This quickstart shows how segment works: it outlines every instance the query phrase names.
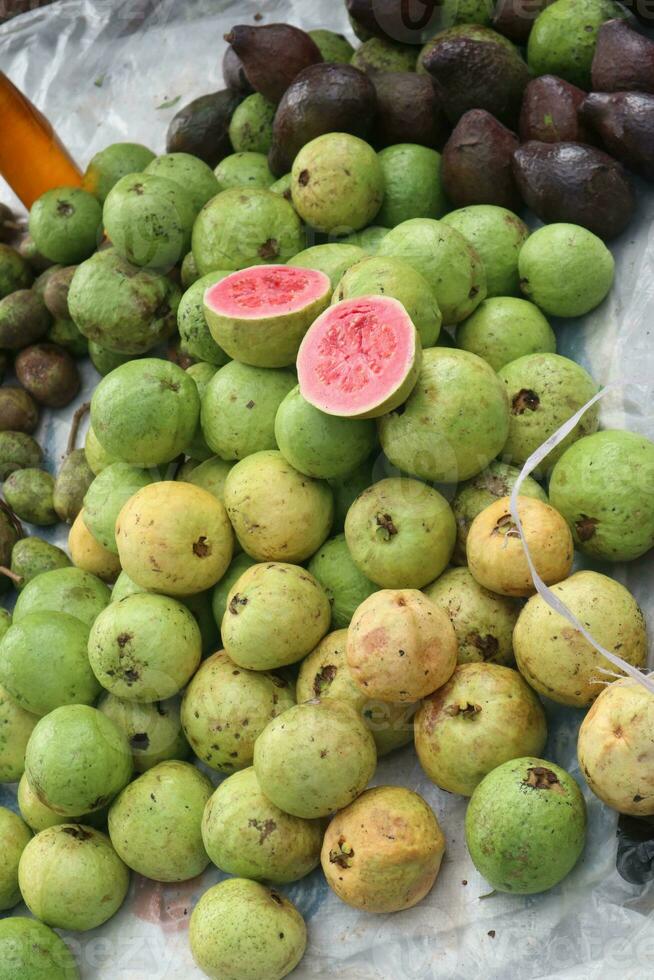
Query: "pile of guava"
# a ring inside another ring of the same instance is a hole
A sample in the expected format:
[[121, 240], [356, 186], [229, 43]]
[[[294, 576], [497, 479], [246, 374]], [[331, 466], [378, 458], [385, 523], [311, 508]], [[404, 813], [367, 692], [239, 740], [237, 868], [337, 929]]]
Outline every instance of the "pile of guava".
[[[0, 207], [0, 778], [10, 789], [9, 806], [0, 808], [0, 911], [30, 910], [0, 921], [0, 979], [79, 977], [74, 953], [55, 931], [94, 931], [119, 911], [134, 912], [132, 876], [189, 888], [189, 948], [201, 972], [216, 980], [280, 980], [300, 963], [309, 940], [306, 923], [285, 889], [316, 871], [344, 904], [344, 928], [354, 928], [356, 913], [389, 914], [414, 907], [436, 887], [447, 840], [465, 837], [469, 853], [457, 869], [474, 894], [535, 895], [572, 876], [585, 844], [587, 817], [582, 782], [607, 806], [635, 817], [654, 815], [654, 684], [647, 673], [647, 625], [637, 601], [610, 564], [640, 559], [654, 547], [654, 443], [642, 433], [600, 428], [600, 378], [557, 350], [558, 319], [588, 315], [609, 297], [615, 270], [609, 242], [630, 220], [634, 193], [628, 170], [654, 177], [654, 46], [611, 0], [556, 0], [527, 15], [517, 4], [438, 3], [419, 27], [405, 24], [399, 0], [347, 0], [349, 36], [269, 22], [236, 25], [226, 38], [225, 89], [196, 99], [174, 115], [162, 155], [133, 142], [112, 143], [91, 157], [76, 187], [51, 187], [31, 203], [25, 236], [10, 209]], [[562, 746], [548, 736], [549, 701], [582, 712], [578, 778], [560, 765]], [[55, 462], [52, 427], [70, 404], [67, 454]], [[445, 792], [469, 799], [464, 824], [445, 803]], [[543, 222], [531, 232], [525, 205]], [[209, 888], [211, 866], [223, 877]]]

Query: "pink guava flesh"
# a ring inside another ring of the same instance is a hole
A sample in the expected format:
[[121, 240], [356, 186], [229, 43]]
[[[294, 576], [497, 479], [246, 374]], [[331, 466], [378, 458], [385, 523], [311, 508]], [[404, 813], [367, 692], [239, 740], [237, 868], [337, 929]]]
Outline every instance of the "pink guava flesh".
[[391, 298], [372, 296], [343, 301], [330, 307], [315, 320], [302, 341], [298, 355], [297, 366], [300, 391], [305, 399], [323, 412], [344, 417], [371, 417], [391, 410], [407, 398], [415, 380], [419, 355], [416, 329], [402, 304]]
[[224, 317], [239, 319], [257, 319], [293, 313], [302, 310], [330, 289], [330, 281], [324, 273], [314, 270], [278, 265], [253, 267], [235, 272], [208, 288], [204, 298], [205, 304], [216, 313]]

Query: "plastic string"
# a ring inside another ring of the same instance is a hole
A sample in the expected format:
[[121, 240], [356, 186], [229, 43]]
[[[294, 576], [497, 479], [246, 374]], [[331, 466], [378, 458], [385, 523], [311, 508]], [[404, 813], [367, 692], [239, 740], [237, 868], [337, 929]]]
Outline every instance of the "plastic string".
[[[611, 651], [604, 648], [588, 631], [572, 612], [547, 586], [539, 575], [533, 562], [518, 511], [518, 500], [522, 483], [539, 465], [552, 450], [560, 444], [575, 427], [589, 409], [611, 391], [636, 386], [651, 387], [650, 382], [632, 382], [616, 381], [607, 385], [582, 407], [536, 450], [527, 459], [516, 482], [510, 497], [510, 511], [520, 536], [534, 584], [537, 592], [552, 609], [567, 620], [575, 629], [579, 631], [594, 649], [622, 672], [619, 676], [626, 674], [654, 695], [654, 673], [644, 673]], [[613, 674], [604, 668], [598, 668], [604, 673]]]

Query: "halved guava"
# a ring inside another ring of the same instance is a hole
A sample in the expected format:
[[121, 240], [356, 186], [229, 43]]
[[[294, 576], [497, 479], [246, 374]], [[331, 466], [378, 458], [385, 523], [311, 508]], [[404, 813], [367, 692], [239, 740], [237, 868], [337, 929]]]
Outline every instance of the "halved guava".
[[204, 295], [205, 314], [213, 338], [233, 359], [252, 366], [271, 368], [285, 367], [294, 363], [300, 343], [307, 329], [315, 319], [330, 304], [331, 284], [328, 276], [317, 270], [281, 265], [260, 265], [234, 272], [217, 283], [208, 287]]
[[375, 418], [393, 410], [406, 400], [416, 383], [422, 356], [420, 339], [413, 322], [400, 302], [389, 297], [366, 296], [337, 303], [320, 315], [306, 333], [298, 354], [297, 367], [301, 394], [308, 402], [327, 414], [353, 418]]

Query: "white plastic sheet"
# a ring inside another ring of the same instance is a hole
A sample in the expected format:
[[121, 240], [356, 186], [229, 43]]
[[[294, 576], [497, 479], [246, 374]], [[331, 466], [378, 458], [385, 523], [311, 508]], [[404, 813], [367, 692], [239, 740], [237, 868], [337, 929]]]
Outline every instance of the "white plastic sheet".
[[[616, 817], [587, 792], [576, 763], [576, 732], [583, 713], [546, 705], [551, 735], [544, 755], [573, 772], [584, 789], [589, 807], [589, 835], [585, 855], [573, 873], [548, 895], [525, 898], [492, 895], [467, 856], [463, 831], [465, 800], [441, 792], [424, 778], [411, 747], [381, 762], [374, 782], [407, 785], [423, 794], [437, 814], [447, 836], [447, 852], [437, 885], [418, 908], [391, 916], [369, 916], [345, 907], [328, 890], [319, 871], [286, 891], [307, 918], [310, 940], [306, 956], [294, 976], [301, 980], [463, 980], [475, 975], [488, 980], [527, 980], [558, 977], [567, 980], [634, 980], [650, 974], [654, 950], [654, 885], [631, 886], [615, 872]], [[162, 153], [168, 124], [177, 109], [194, 97], [223, 87], [220, 68], [226, 30], [261, 13], [265, 22], [286, 21], [308, 28], [322, 26], [348, 32], [342, 0], [64, 0], [15, 19], [0, 28], [0, 67], [43, 109], [81, 165], [105, 144], [122, 139], [141, 141]], [[192, 904], [221, 875], [210, 869], [200, 879], [177, 886], [163, 886], [135, 877], [128, 899], [119, 914], [101, 929], [68, 938], [77, 953], [83, 977], [108, 980], [178, 980], [201, 976], [191, 959], [186, 932]], [[618, 264], [615, 289], [601, 308], [582, 320], [556, 324], [560, 352], [581, 362], [599, 382], [648, 376], [653, 365], [654, 253], [650, 230], [654, 213], [654, 193], [640, 186], [639, 214], [628, 230], [612, 247]], [[649, 409], [650, 392], [641, 387], [613, 392], [602, 403], [602, 426], [630, 428], [654, 439], [654, 417]], [[608, 570], [636, 594], [654, 631], [654, 599], [649, 588], [654, 562], [647, 557], [629, 565]], [[38, 435], [47, 450], [47, 466], [55, 471], [64, 452], [73, 407], [48, 415]], [[89, 365], [77, 404], [89, 397], [98, 377]], [[13, 805], [13, 789], [0, 787], [0, 803]], [[59, 526], [52, 539], [65, 544], [65, 529]], [[0, 187], [0, 200], [12, 199]]]

